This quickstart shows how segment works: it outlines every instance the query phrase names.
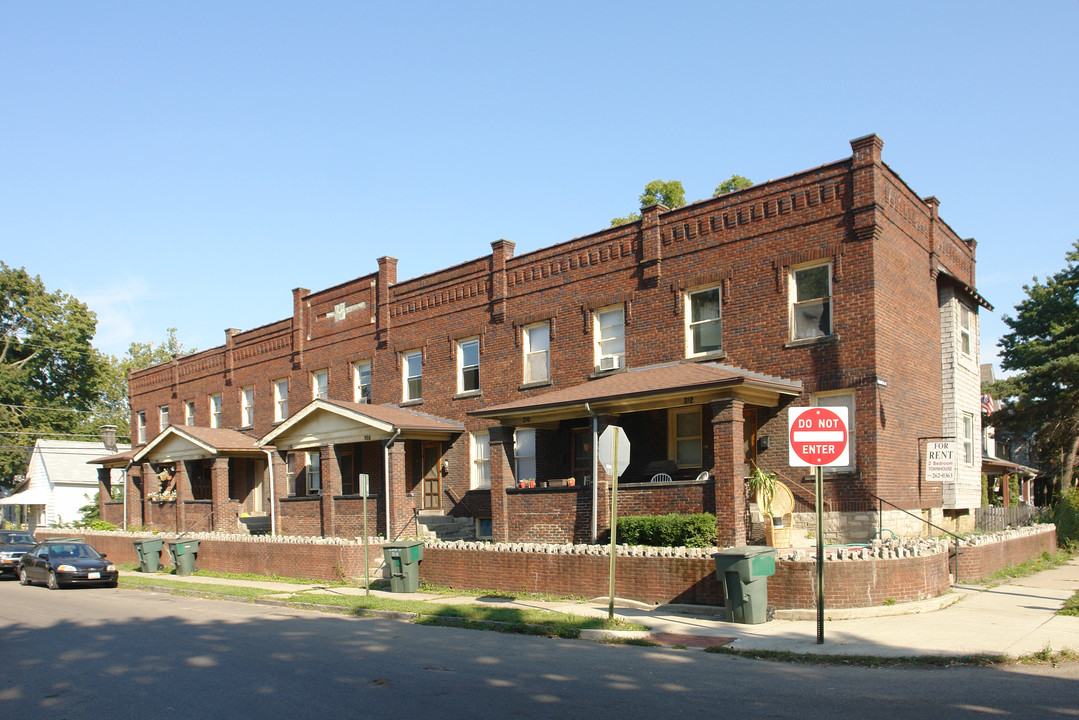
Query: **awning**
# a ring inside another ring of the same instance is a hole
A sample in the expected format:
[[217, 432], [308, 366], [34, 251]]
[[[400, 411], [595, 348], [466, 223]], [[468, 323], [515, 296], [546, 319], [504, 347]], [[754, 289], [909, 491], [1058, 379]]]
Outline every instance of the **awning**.
[[51, 499], [49, 489], [41, 487], [29, 487], [7, 497], [0, 499], [0, 505], [48, 505]]
[[1041, 471], [1037, 469], [1002, 459], [991, 456], [982, 456], [982, 471], [986, 473], [1015, 473], [1029, 477], [1037, 477]]

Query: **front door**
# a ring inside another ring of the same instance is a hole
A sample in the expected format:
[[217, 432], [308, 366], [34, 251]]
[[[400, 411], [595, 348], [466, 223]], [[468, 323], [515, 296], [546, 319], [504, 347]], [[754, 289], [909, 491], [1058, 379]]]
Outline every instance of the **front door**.
[[423, 509], [441, 509], [441, 475], [440, 471], [441, 457], [441, 443], [424, 442], [422, 446], [423, 492]]

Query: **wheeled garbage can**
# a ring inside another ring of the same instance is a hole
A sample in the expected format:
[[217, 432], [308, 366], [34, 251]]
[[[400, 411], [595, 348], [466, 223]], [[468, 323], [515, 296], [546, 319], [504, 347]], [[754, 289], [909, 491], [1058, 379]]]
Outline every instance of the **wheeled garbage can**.
[[195, 561], [199, 546], [199, 540], [176, 540], [178, 541], [168, 543], [170, 553], [172, 557], [177, 575], [190, 575], [195, 569]]
[[729, 622], [748, 624], [759, 624], [767, 621], [767, 579], [775, 573], [776, 548], [764, 546], [740, 546], [726, 549], [714, 555], [717, 579], [724, 581], [726, 615]]
[[417, 592], [419, 585], [419, 578], [418, 571], [419, 561], [423, 559], [423, 540], [418, 540], [389, 542], [383, 545], [384, 559], [390, 572], [390, 588], [392, 592], [408, 593]]
[[141, 573], [156, 573], [160, 567], [160, 557], [164, 544], [164, 539], [149, 538], [149, 539], [134, 540], [134, 546], [139, 559]]

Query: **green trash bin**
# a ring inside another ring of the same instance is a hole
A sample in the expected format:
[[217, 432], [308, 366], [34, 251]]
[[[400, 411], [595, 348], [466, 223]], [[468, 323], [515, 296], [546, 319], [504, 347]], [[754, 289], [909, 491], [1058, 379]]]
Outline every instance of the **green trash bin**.
[[714, 555], [717, 578], [724, 580], [726, 616], [729, 622], [748, 624], [759, 624], [767, 621], [767, 579], [775, 573], [776, 549], [764, 546], [740, 546], [726, 549]]
[[134, 540], [134, 546], [139, 559], [141, 573], [156, 573], [160, 567], [160, 557], [164, 544], [164, 539], [151, 539]]
[[399, 593], [410, 593], [418, 591], [419, 581], [418, 571], [419, 563], [423, 558], [423, 540], [414, 540], [412, 541], [398, 541], [384, 544], [383, 549], [385, 562], [390, 571], [390, 587], [392, 592]]
[[199, 540], [189, 540], [181, 541], [177, 541], [168, 543], [170, 553], [172, 557], [177, 575], [190, 575], [195, 569], [195, 561], [199, 546]]

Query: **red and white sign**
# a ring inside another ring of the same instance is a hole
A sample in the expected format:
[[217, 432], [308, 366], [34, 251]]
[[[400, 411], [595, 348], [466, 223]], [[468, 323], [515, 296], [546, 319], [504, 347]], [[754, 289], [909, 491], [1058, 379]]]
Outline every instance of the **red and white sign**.
[[789, 466], [844, 466], [849, 464], [848, 421], [848, 409], [844, 407], [811, 407], [807, 408], [790, 408], [789, 413]]

